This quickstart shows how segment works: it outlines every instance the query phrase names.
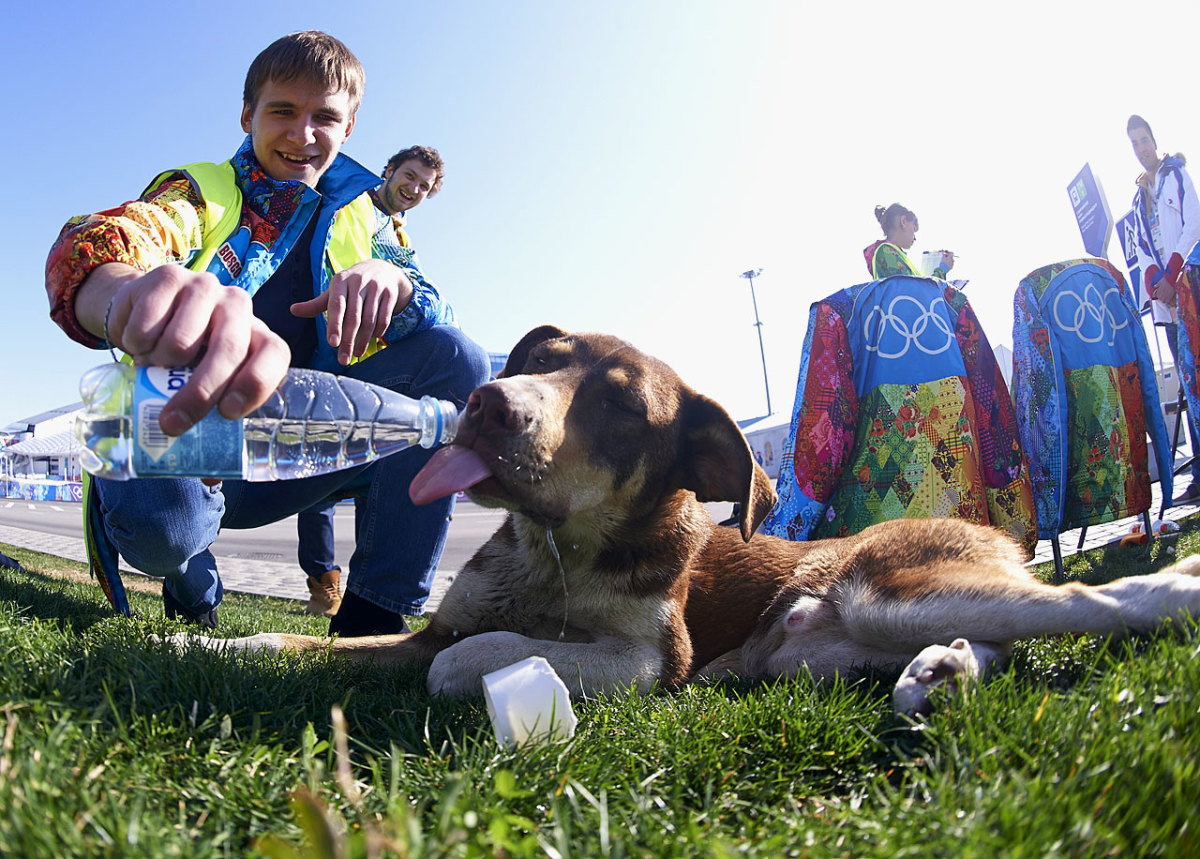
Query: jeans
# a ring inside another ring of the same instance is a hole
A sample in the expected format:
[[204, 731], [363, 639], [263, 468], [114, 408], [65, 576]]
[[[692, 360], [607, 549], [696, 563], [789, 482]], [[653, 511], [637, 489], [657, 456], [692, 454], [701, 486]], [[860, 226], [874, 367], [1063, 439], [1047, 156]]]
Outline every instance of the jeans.
[[[346, 590], [372, 603], [397, 613], [419, 615], [426, 600], [443, 550], [454, 496], [418, 508], [408, 499], [408, 486], [435, 451], [415, 446], [365, 466], [302, 479], [259, 483], [231, 479], [212, 489], [195, 478], [158, 478], [121, 481], [98, 480], [98, 493], [107, 534], [129, 564], [147, 574], [164, 578], [165, 589], [193, 614], [202, 614], [218, 605], [224, 593], [214, 557], [208, 548], [223, 528], [248, 529], [284, 519], [330, 497], [332, 493], [349, 488], [359, 491], [355, 550], [350, 560]], [[486, 352], [454, 327], [438, 326], [409, 336], [342, 371], [343, 375], [370, 382], [414, 398], [429, 395], [464, 405], [471, 392], [490, 377]]]
[[336, 560], [334, 532], [334, 516], [337, 499], [323, 501], [300, 512], [297, 516], [297, 529], [298, 543], [297, 556], [300, 567], [308, 576], [319, 580], [324, 574], [337, 567]]

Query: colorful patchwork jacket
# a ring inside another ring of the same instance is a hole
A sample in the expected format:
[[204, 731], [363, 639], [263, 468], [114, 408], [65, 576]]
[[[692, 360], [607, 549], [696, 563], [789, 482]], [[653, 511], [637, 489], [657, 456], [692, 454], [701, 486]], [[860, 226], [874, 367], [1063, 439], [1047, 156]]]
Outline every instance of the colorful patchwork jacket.
[[[144, 271], [169, 262], [212, 273], [224, 284], [239, 286], [253, 295], [277, 269], [313, 217], [318, 219], [311, 245], [313, 280], [317, 293], [325, 290], [333, 273], [367, 258], [381, 258], [401, 266], [414, 288], [413, 298], [368, 353], [409, 334], [440, 324], [456, 324], [453, 310], [424, 277], [400, 224], [374, 206], [367, 192], [379, 184], [379, 178], [340, 153], [314, 190], [297, 181], [274, 181], [259, 167], [248, 136], [233, 158], [221, 164], [199, 163], [160, 174], [138, 200], [94, 215], [73, 218], [62, 230], [47, 260], [46, 283], [52, 317], [73, 339], [90, 347], [107, 346], [77, 324], [73, 303], [79, 286], [91, 271], [106, 262], [122, 262]], [[84, 533], [90, 568], [114, 608], [127, 615], [130, 610], [120, 578], [116, 550], [107, 538], [90, 478], [85, 476]], [[327, 345], [323, 317], [317, 317], [317, 351], [309, 366], [340, 373], [335, 351]]]
[[1036, 270], [1021, 281], [1014, 298], [1014, 396], [1020, 421], [1022, 444], [1028, 458], [1041, 538], [1054, 539], [1063, 531], [1138, 514], [1150, 509], [1151, 497], [1147, 432], [1152, 440], [1165, 500], [1172, 497], [1172, 455], [1159, 400], [1154, 368], [1142, 322], [1122, 274], [1106, 260], [1087, 258], [1053, 264]]
[[[73, 307], [78, 287], [93, 269], [107, 262], [123, 262], [145, 272], [166, 262], [205, 268], [225, 284], [236, 285], [253, 294], [279, 266], [311, 217], [319, 218], [313, 244], [313, 280], [318, 294], [328, 287], [329, 279], [340, 267], [333, 264], [336, 248], [347, 216], [360, 209], [373, 219], [368, 246], [357, 248], [358, 257], [386, 259], [402, 267], [412, 283], [415, 292], [408, 306], [395, 317], [382, 339], [385, 343], [438, 324], [455, 324], [454, 311], [422, 274], [415, 252], [400, 239], [391, 218], [370, 204], [366, 195], [381, 179], [341, 153], [313, 190], [298, 181], [279, 182], [270, 178], [258, 165], [248, 136], [231, 160], [220, 165], [199, 164], [162, 173], [138, 199], [96, 214], [73, 218], [64, 227], [50, 253], [46, 270], [46, 286], [53, 319], [75, 340], [94, 349], [104, 345], [78, 324]], [[323, 317], [319, 317], [314, 368], [338, 371], [335, 351], [327, 345]], [[208, 197], [238, 201], [230, 208], [204, 197], [201, 188], [210, 187]], [[213, 221], [220, 218], [222, 235], [213, 240]]]
[[1012, 401], [990, 346], [964, 294], [939, 280], [899, 276], [853, 286], [813, 304], [803, 348], [794, 409], [777, 488], [780, 499], [763, 526], [763, 532], [794, 540], [850, 535], [878, 522], [908, 516], [954, 517], [995, 526], [1010, 533], [1031, 555], [1037, 539], [1030, 484], [1018, 436]]
[[[1178, 371], [1182, 389], [1186, 400], [1188, 420], [1200, 431], [1200, 380], [1197, 368], [1196, 349], [1200, 347], [1200, 242], [1191, 249], [1186, 261], [1177, 294], [1177, 302], [1179, 321], [1177, 332], [1179, 340]], [[1200, 437], [1199, 431], [1195, 437]]]

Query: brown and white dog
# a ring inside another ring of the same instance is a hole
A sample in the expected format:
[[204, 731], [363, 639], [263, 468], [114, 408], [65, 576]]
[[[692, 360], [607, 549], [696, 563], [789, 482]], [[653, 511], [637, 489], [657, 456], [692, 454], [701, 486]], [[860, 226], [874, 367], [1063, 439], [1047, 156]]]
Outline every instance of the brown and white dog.
[[[510, 510], [507, 520], [457, 575], [426, 627], [415, 634], [332, 640], [284, 634], [263, 634], [241, 639], [200, 639], [205, 646], [294, 651], [322, 648], [380, 662], [428, 662], [430, 692], [457, 695], [480, 693], [481, 676], [530, 656], [544, 656], [576, 695], [629, 688], [678, 687], [700, 674], [780, 677], [807, 671], [820, 680], [864, 666], [904, 671], [894, 698], [898, 711], [922, 711], [932, 686], [974, 677], [1005, 658], [1014, 639], [1061, 632], [1109, 634], [1151, 629], [1167, 619], [1200, 614], [1200, 555], [1185, 559], [1170, 570], [1099, 586], [1047, 586], [1028, 575], [1017, 546], [997, 530], [953, 520], [897, 519], [846, 538], [800, 543], [754, 534], [776, 496], [735, 423], [718, 404], [688, 388], [670, 368], [614, 336], [568, 333], [546, 325], [531, 332], [514, 348], [502, 376], [472, 393], [454, 444], [438, 453], [409, 490], [418, 503], [464, 488], [476, 503]], [[702, 501], [737, 501], [741, 510], [739, 530], [717, 526]]]

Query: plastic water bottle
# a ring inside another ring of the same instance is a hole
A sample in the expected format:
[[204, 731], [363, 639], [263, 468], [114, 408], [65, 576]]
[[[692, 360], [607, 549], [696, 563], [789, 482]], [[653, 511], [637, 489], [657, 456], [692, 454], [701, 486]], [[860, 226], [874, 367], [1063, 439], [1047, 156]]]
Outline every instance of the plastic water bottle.
[[76, 418], [75, 433], [82, 446], [82, 468], [99, 477], [123, 481], [136, 477], [182, 477], [238, 478], [256, 481], [302, 478], [372, 462], [417, 443], [426, 448], [454, 439], [459, 415], [455, 404], [426, 396], [416, 400], [372, 384], [317, 371], [292, 369], [266, 403], [239, 421], [222, 418], [215, 409], [180, 437], [164, 435], [157, 419], [167, 400], [190, 378], [191, 368], [136, 367], [122, 363], [109, 363], [86, 372], [79, 383], [84, 409]]

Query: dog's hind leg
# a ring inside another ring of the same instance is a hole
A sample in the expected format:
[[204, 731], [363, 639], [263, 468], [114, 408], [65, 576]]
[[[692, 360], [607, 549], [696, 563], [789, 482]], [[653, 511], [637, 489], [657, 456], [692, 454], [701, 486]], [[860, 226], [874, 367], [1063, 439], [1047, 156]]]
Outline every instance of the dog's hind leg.
[[1166, 622], [1200, 617], [1200, 579], [1192, 574], [1200, 571], [1200, 558], [1189, 558], [1164, 571], [1121, 579], [1095, 587], [1077, 583], [1054, 586], [1029, 578], [990, 575], [986, 570], [963, 568], [955, 578], [942, 574], [940, 582], [900, 595], [860, 577], [841, 582], [824, 598], [834, 603], [846, 634], [859, 643], [914, 653], [930, 643], [946, 643], [960, 637], [973, 641], [1006, 642], [1035, 636], [1064, 633], [1121, 634], [1153, 630]]
[[1004, 643], [1027, 637], [1063, 633], [1117, 634], [1155, 629], [1168, 619], [1200, 618], [1200, 577], [1200, 558], [1194, 556], [1165, 571], [1094, 586], [1072, 583], [1055, 587], [1022, 575], [996, 574], [978, 567], [940, 568], [938, 579], [901, 594], [859, 575], [835, 584], [824, 596], [785, 594], [768, 610], [742, 649], [743, 668], [750, 676], [791, 676], [805, 669], [819, 680], [857, 667], [902, 668], [930, 644], [948, 644], [959, 637], [971, 642]]
[[855, 637], [847, 627], [840, 604], [826, 597], [803, 596], [792, 600], [784, 612], [769, 610], [741, 649], [742, 667], [748, 677], [790, 677], [806, 671], [818, 680], [831, 679], [865, 666], [888, 669], [903, 667], [930, 639], [924, 639], [921, 644], [904, 649], [866, 637]]
[[933, 710], [931, 696], [936, 688], [951, 694], [966, 694], [995, 669], [1006, 665], [1011, 655], [1011, 646], [986, 642], [970, 642], [963, 638], [957, 638], [949, 646], [933, 645], [925, 648], [904, 670], [893, 692], [893, 710], [898, 714], [910, 716], [929, 715]]
[[[1055, 588], [1038, 584], [1015, 607], [1015, 614], [1006, 607], [998, 614], [1005, 619], [1005, 637], [1013, 639], [1058, 632], [1109, 634], [1151, 630], [1170, 620], [1200, 619], [1200, 556], [1192, 556], [1161, 572], [1090, 587], [1075, 582]], [[967, 691], [994, 668], [1007, 663], [1012, 647], [987, 641], [972, 641], [959, 637], [948, 647], [934, 644], [926, 648], [907, 666], [893, 693], [893, 709], [900, 715], [927, 715], [932, 711], [931, 693], [940, 687], [950, 691]]]

